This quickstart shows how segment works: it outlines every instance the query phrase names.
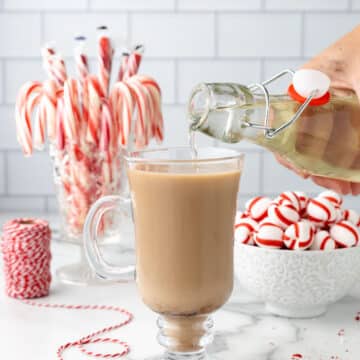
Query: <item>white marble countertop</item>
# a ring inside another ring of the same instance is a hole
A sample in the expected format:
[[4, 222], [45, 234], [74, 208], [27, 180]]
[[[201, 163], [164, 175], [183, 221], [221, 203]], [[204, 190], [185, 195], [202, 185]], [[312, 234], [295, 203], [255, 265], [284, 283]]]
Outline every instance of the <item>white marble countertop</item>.
[[[316, 319], [294, 320], [272, 316], [266, 312], [263, 305], [254, 298], [235, 287], [235, 291], [228, 304], [214, 315], [216, 333], [214, 342], [209, 348], [212, 358], [218, 360], [292, 360], [292, 354], [301, 354], [303, 360], [360, 360], [360, 321], [356, 321], [355, 317], [360, 308], [360, 300], [355, 297], [346, 297], [340, 302], [330, 307], [327, 314]], [[2, 271], [0, 271], [0, 358], [10, 360], [47, 360], [56, 358], [56, 349], [62, 344], [79, 338], [93, 331], [115, 323], [119, 320], [115, 313], [103, 311], [83, 311], [34, 308], [19, 301], [7, 298], [4, 294], [4, 284]], [[156, 342], [156, 316], [141, 303], [134, 283], [120, 283], [87, 287], [80, 287], [61, 284], [54, 278], [49, 297], [37, 300], [41, 302], [75, 304], [101, 304], [116, 305], [127, 309], [135, 315], [134, 322], [108, 335], [128, 342], [132, 350], [126, 359], [133, 360], [156, 360], [163, 350]], [[53, 270], [64, 264], [72, 263], [78, 259], [78, 251], [76, 246], [54, 241], [52, 250], [53, 254]], [[64, 360], [88, 358], [74, 348], [64, 354]], [[118, 349], [116, 345], [98, 344], [90, 347], [99, 351], [114, 351]], [[0, 225], [5, 219], [17, 216], [13, 214], [0, 215]], [[50, 220], [52, 224], [56, 224], [56, 217], [52, 216]], [[339, 331], [344, 332], [343, 336], [339, 336]]]

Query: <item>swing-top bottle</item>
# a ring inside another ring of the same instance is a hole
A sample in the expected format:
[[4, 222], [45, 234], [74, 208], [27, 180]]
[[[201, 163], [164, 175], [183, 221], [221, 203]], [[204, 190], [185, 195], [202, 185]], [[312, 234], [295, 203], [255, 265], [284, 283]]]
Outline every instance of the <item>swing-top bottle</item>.
[[[309, 174], [346, 180], [360, 183], [360, 105], [354, 93], [336, 95], [330, 87], [330, 79], [323, 73], [313, 70], [300, 70], [295, 73], [290, 70], [285, 70], [265, 82], [248, 86], [232, 83], [203, 83], [195, 87], [190, 97], [188, 105], [188, 115], [190, 122], [190, 131], [199, 131], [224, 142], [235, 143], [244, 140], [248, 140], [282, 156], [296, 168]], [[293, 78], [286, 95], [270, 95], [267, 85], [288, 73]]]

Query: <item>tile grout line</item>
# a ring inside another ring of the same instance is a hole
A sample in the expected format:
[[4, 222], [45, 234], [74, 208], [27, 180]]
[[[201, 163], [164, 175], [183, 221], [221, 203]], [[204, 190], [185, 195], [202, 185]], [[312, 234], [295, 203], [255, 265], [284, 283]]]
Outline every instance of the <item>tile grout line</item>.
[[[88, 12], [103, 15], [119, 14], [129, 12], [134, 14], [151, 15], [163, 15], [174, 14], [174, 10], [169, 8], [163, 9], [150, 9], [144, 10], [123, 8], [103, 9], [85, 8], [79, 9], [61, 9], [53, 10], [55, 9], [44, 10], [40, 8], [38, 9], [4, 9], [3, 14], [37, 14], [41, 11], [50, 15], [71, 15], [75, 14], [77, 15]], [[360, 14], [360, 10], [357, 9], [349, 13], [348, 5], [346, 8], [338, 9], [315, 9], [311, 10], [285, 9], [287, 10], [261, 8], [257, 9], [228, 9], [220, 10], [222, 14], [235, 15], [254, 15], [265, 14], [270, 16], [273, 15], [295, 15], [303, 12], [308, 14], [339, 15]], [[178, 8], [175, 12], [182, 15], [199, 15], [203, 14], [206, 15], [213, 14], [214, 10], [210, 9], [188, 10], [179, 10]]]

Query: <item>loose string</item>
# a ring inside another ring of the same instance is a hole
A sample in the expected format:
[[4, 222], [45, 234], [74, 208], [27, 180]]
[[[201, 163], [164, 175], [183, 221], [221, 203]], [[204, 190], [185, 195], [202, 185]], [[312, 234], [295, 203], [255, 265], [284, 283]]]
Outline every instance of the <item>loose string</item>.
[[[125, 342], [115, 338], [103, 337], [98, 337], [101, 335], [118, 329], [130, 323], [133, 318], [133, 314], [126, 310], [119, 307], [106, 305], [82, 305], [60, 304], [40, 303], [29, 300], [24, 300], [23, 302], [28, 305], [40, 308], [62, 309], [71, 310], [89, 310], [112, 311], [119, 313], [125, 316], [125, 317], [122, 321], [91, 333], [75, 341], [68, 342], [60, 346], [57, 350], [57, 360], [64, 360], [63, 353], [68, 349], [76, 347], [85, 355], [97, 358], [110, 359], [120, 358], [126, 355], [130, 352], [130, 346]], [[123, 347], [121, 351], [113, 353], [103, 353], [87, 350], [85, 345], [92, 344], [96, 344], [99, 343], [108, 343], [117, 344]]]
[[[104, 305], [81, 305], [61, 304], [41, 303], [29, 299], [42, 297], [48, 295], [51, 281], [50, 266], [51, 256], [50, 247], [51, 233], [49, 225], [46, 221], [40, 219], [26, 218], [21, 218], [12, 220], [4, 224], [1, 245], [4, 263], [5, 285], [6, 294], [10, 297], [22, 300], [26, 304], [34, 307], [55, 309], [78, 310], [91, 310], [112, 311], [125, 316], [122, 321], [94, 332], [82, 337], [78, 340], [69, 342], [60, 346], [57, 350], [57, 360], [64, 360], [63, 354], [68, 348], [76, 347], [83, 353], [89, 356], [98, 358], [111, 359], [118, 358], [126, 355], [130, 352], [130, 347], [127, 343], [115, 338], [101, 337], [100, 336], [129, 324], [133, 320], [133, 315], [128, 311], [119, 307]], [[85, 344], [110, 343], [121, 345], [121, 351], [113, 353], [102, 353], [86, 350]]]

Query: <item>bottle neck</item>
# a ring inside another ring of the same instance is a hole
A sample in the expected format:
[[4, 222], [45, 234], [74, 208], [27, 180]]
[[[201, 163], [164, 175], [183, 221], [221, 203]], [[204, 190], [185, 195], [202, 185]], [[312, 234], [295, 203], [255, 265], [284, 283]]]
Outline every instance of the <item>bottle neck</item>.
[[266, 107], [264, 96], [252, 93], [249, 88], [243, 85], [231, 83], [212, 83], [206, 84], [204, 83], [197, 86], [192, 93], [188, 105], [188, 117], [190, 121], [190, 127], [193, 131], [197, 130], [220, 140], [231, 143], [240, 141], [244, 137], [252, 139], [260, 131], [249, 127], [245, 124], [251, 120], [263, 125]]

